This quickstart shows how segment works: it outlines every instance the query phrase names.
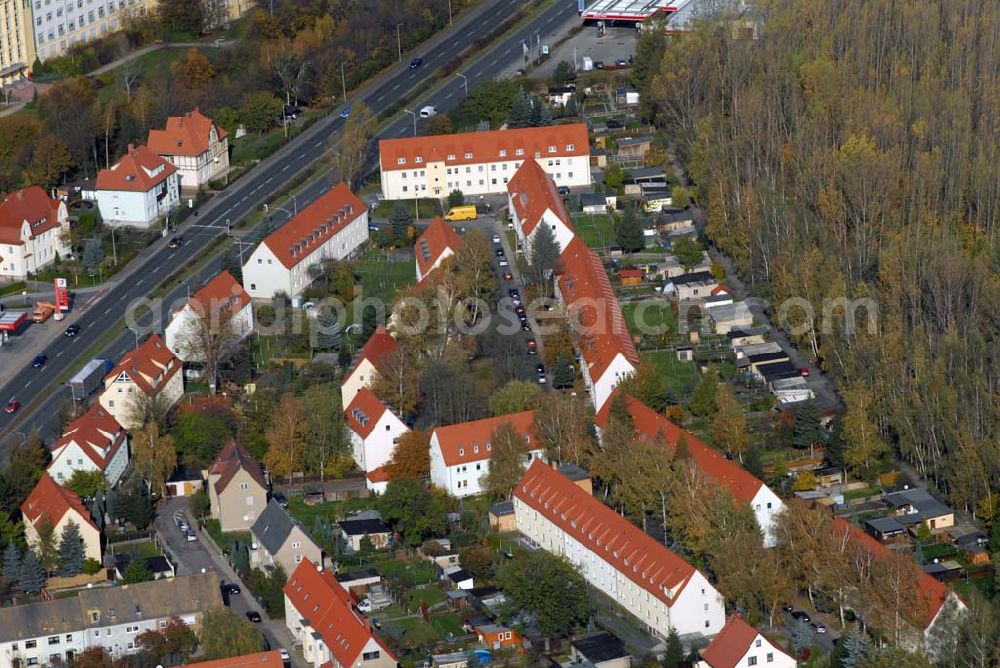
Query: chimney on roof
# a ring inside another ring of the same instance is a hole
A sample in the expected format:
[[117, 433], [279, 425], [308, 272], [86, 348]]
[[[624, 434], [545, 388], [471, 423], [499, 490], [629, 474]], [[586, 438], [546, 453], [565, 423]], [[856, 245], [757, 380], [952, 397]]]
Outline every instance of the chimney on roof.
[[135, 148], [134, 144], [129, 143], [127, 147], [127, 151], [130, 155], [134, 152]]

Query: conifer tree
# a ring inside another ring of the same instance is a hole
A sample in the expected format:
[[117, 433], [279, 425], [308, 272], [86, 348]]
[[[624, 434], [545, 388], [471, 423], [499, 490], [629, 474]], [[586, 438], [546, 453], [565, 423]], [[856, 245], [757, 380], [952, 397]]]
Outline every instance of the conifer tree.
[[58, 575], [63, 576], [75, 576], [82, 571], [85, 554], [84, 546], [79, 526], [70, 519], [64, 527], [61, 534], [58, 552]]
[[25, 553], [19, 575], [18, 582], [20, 590], [30, 595], [37, 595], [42, 589], [46, 582], [46, 575], [43, 567], [32, 549], [28, 549]]

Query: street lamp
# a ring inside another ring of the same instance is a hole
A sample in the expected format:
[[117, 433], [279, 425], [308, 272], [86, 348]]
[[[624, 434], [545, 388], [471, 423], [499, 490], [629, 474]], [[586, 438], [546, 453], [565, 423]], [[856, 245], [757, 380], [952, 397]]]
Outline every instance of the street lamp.
[[417, 114], [414, 112], [407, 109], [403, 109], [404, 113], [410, 114], [413, 118], [413, 125], [414, 137], [418, 136], [417, 135]]
[[405, 23], [396, 23], [397, 41], [398, 59], [401, 63], [401, 48], [400, 27]]
[[456, 73], [456, 76], [461, 78], [463, 81], [464, 90], [466, 99], [468, 96], [468, 77], [461, 73]]
[[346, 88], [345, 67], [345, 63], [341, 62], [342, 87], [343, 98], [345, 105], [347, 101]]
[[452, 26], [452, 4], [451, 0], [448, 0], [449, 21], [449, 26]]

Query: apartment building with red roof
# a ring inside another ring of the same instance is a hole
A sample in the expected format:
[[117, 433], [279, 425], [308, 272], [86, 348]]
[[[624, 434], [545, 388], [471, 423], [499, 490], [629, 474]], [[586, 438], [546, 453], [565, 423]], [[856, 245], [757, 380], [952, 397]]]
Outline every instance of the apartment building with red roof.
[[194, 293], [182, 307], [174, 311], [164, 331], [164, 336], [167, 346], [183, 363], [199, 363], [204, 361], [204, 343], [210, 334], [209, 340], [225, 340], [230, 347], [251, 335], [254, 326], [252, 300], [243, 287], [228, 271], [222, 271]]
[[61, 437], [50, 446], [52, 459], [47, 468], [49, 475], [61, 485], [65, 485], [76, 471], [102, 471], [109, 486], [115, 485], [129, 464], [128, 434], [122, 425], [98, 403], [94, 403], [83, 415], [69, 423]]
[[54, 262], [57, 256], [65, 258], [72, 253], [69, 243], [70, 224], [67, 207], [61, 200], [49, 197], [40, 186], [33, 186], [8, 194], [0, 204], [0, 278], [9, 278], [13, 280], [25, 280], [29, 273], [38, 272]]
[[396, 668], [397, 658], [373, 628], [369, 620], [357, 610], [353, 597], [336, 579], [332, 573], [306, 559], [292, 573], [283, 590], [284, 597], [285, 623], [305, 661], [312, 668]]
[[580, 238], [575, 236], [561, 254], [555, 292], [567, 309], [571, 326], [579, 335], [579, 351], [583, 359], [581, 371], [595, 411], [600, 411], [609, 399], [615, 387], [635, 372], [640, 362], [638, 353], [625, 323], [621, 308], [599, 256], [588, 248]]
[[524, 441], [524, 464], [527, 468], [533, 460], [543, 458], [544, 451], [535, 433], [534, 422], [535, 412], [531, 410], [434, 428], [430, 440], [430, 483], [443, 489], [453, 496], [458, 497], [482, 494], [482, 479], [489, 471], [496, 430], [506, 425], [510, 426], [518, 437]]
[[154, 333], [139, 347], [127, 353], [105, 378], [103, 390], [99, 396], [100, 405], [121, 424], [130, 430], [142, 426], [134, 423], [135, 408], [146, 400], [157, 400], [166, 408], [173, 407], [183, 394], [183, 375], [181, 371], [182, 363], [169, 349], [161, 337]]
[[418, 238], [415, 244], [415, 261], [417, 282], [421, 281], [441, 265], [444, 260], [456, 254], [461, 246], [462, 240], [457, 231], [440, 217], [436, 217]]
[[212, 517], [219, 520], [222, 530], [227, 532], [249, 530], [267, 507], [267, 481], [259, 464], [239, 442], [232, 438], [222, 449], [208, 470], [207, 485]]
[[127, 153], [113, 166], [98, 172], [95, 189], [95, 197], [104, 223], [108, 225], [146, 228], [180, 205], [180, 178], [177, 168], [144, 146], [129, 145]]
[[[279, 291], [295, 299], [314, 281], [308, 271], [310, 267], [329, 259], [340, 260], [353, 256], [369, 239], [368, 212], [366, 204], [342, 181], [312, 202], [262, 241], [243, 265], [243, 284], [253, 299], [271, 299]], [[273, 209], [271, 216], [285, 215]]]
[[725, 622], [725, 603], [722, 596], [701, 572], [570, 480], [541, 461], [534, 461], [513, 491], [516, 530], [547, 551], [565, 557], [577, 567], [590, 584], [615, 601], [653, 632], [665, 638], [673, 628], [681, 635], [689, 634], [710, 637], [720, 632]]
[[167, 117], [165, 129], [150, 129], [146, 146], [176, 168], [180, 177], [180, 187], [184, 189], [197, 189], [226, 174], [229, 170], [228, 133], [196, 108], [184, 115]]
[[269, 650], [232, 657], [184, 664], [186, 668], [284, 668], [285, 663], [281, 656], [280, 650]]
[[345, 410], [345, 420], [350, 433], [353, 457], [360, 469], [366, 473], [371, 472], [385, 465], [390, 459], [401, 436], [409, 431], [409, 427], [382, 401], [367, 387], [362, 387]]
[[515, 173], [507, 186], [509, 210], [516, 234], [524, 246], [526, 255], [530, 257], [531, 242], [541, 223], [549, 226], [560, 251], [568, 247], [575, 234], [572, 220], [554, 179], [533, 159], [527, 159]]
[[379, 326], [365, 344], [347, 372], [341, 386], [342, 403], [344, 411], [352, 403], [358, 392], [363, 387], [371, 387], [378, 377], [378, 366], [385, 357], [398, 351], [398, 345], [393, 337], [384, 326]]
[[89, 512], [77, 495], [56, 483], [48, 473], [42, 473], [38, 482], [21, 506], [22, 517], [25, 530], [25, 539], [28, 546], [33, 548], [38, 545], [40, 538], [39, 534], [42, 526], [46, 523], [53, 528], [56, 542], [60, 540], [64, 527], [71, 522], [78, 526], [84, 545], [85, 557], [101, 561], [101, 535]]
[[[767, 485], [736, 462], [729, 459], [693, 434], [687, 432], [634, 397], [628, 394], [625, 400], [634, 425], [637, 437], [645, 441], [658, 440], [673, 451], [682, 435], [685, 439], [690, 459], [701, 473], [720, 487], [730, 492], [737, 502], [748, 505], [753, 512], [764, 535], [763, 544], [768, 548], [775, 544], [774, 530], [778, 515], [784, 510], [785, 504]], [[617, 394], [617, 390], [595, 417], [595, 424], [599, 431], [607, 426], [610, 419], [612, 401]]]
[[701, 653], [701, 660], [696, 664], [696, 668], [741, 668], [753, 666], [764, 668], [794, 668], [798, 665], [795, 659], [744, 620], [738, 613], [733, 613], [727, 620], [722, 630]]
[[426, 197], [443, 198], [454, 190], [460, 190], [466, 195], [505, 194], [510, 180], [526, 159], [533, 158], [551, 175], [558, 186], [582, 186], [591, 184], [590, 153], [588, 129], [585, 123], [388, 139], [379, 141], [381, 180], [383, 197], [392, 200]]

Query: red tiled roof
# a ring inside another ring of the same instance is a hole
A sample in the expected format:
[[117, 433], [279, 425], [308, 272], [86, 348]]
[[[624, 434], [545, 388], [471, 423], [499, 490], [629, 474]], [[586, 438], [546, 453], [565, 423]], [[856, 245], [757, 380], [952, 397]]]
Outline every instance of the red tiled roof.
[[389, 409], [368, 387], [362, 387], [345, 411], [345, 418], [348, 427], [362, 438], [366, 438], [371, 434], [382, 414]]
[[196, 109], [183, 116], [168, 117], [165, 129], [153, 129], [149, 131], [147, 146], [152, 152], [162, 156], [169, 155], [198, 156], [207, 151], [210, 145], [210, 131], [214, 124], [219, 142], [227, 136], [227, 132]]
[[217, 456], [209, 470], [209, 475], [220, 475], [215, 484], [216, 493], [221, 495], [238, 471], [245, 470], [262, 488], [267, 489], [266, 481], [258, 462], [235, 439], [231, 439], [223, 448]]
[[[115, 165], [108, 169], [101, 170], [98, 174], [96, 182], [96, 189], [107, 191], [149, 192], [177, 171], [174, 166], [144, 146], [134, 147], [130, 146], [127, 154]], [[157, 169], [161, 169], [157, 174], [152, 175]]]
[[52, 526], [57, 525], [67, 512], [74, 511], [79, 517], [73, 520], [77, 522], [83, 522], [97, 530], [89, 512], [77, 495], [56, 483], [48, 474], [43, 472], [39, 481], [21, 506], [21, 510], [29, 522], [33, 525], [45, 517]]
[[[124, 372], [138, 388], [148, 395], [153, 395], [159, 392], [167, 381], [181, 368], [181, 363], [167, 347], [160, 335], [154, 333], [138, 348], [130, 351], [106, 377], [105, 381], [112, 381]], [[152, 378], [152, 383], [146, 378]]]
[[448, 166], [521, 160], [528, 158], [545, 159], [551, 157], [589, 156], [589, 138], [587, 124], [575, 124], [426, 136], [379, 140], [380, 166], [382, 171], [404, 170], [418, 168], [432, 162], [443, 162]]
[[558, 280], [560, 291], [567, 304], [579, 313], [573, 317], [587, 329], [581, 341], [581, 352], [588, 366], [590, 377], [596, 383], [619, 353], [634, 366], [639, 366], [639, 357], [625, 323], [620, 306], [598, 255], [590, 250], [579, 237], [575, 236], [563, 251], [560, 262], [561, 270]]
[[[917, 566], [919, 595], [927, 610], [921, 610], [924, 615], [922, 632], [929, 627], [947, 600], [951, 591], [946, 585], [921, 569]], [[857, 548], [865, 550], [876, 558], [887, 556], [892, 554], [887, 547], [855, 525], [842, 518], [834, 518], [833, 527], [838, 535], [848, 537]]]
[[723, 285], [718, 285], [712, 289], [711, 294], [713, 296], [722, 294], [729, 295], [730, 293], [729, 289]]
[[525, 236], [530, 236], [546, 211], [551, 210], [569, 229], [573, 229], [572, 220], [553, 179], [533, 158], [526, 159], [510, 180], [507, 186], [508, 192]]
[[670, 607], [677, 597], [696, 572], [695, 568], [607, 506], [540, 460], [535, 460], [514, 490], [514, 496], [532, 508], [629, 579]]
[[619, 271], [619, 278], [641, 278], [643, 274], [641, 270], [637, 269], [623, 269]]
[[50, 198], [40, 186], [31, 187], [11, 193], [0, 204], [0, 243], [15, 245], [22, 245], [21, 232], [23, 223], [28, 222], [31, 239], [60, 225], [59, 214], [61, 204], [60, 200]]
[[213, 319], [218, 313], [225, 312], [231, 315], [239, 312], [250, 303], [251, 299], [242, 286], [228, 271], [223, 270], [209, 281], [206, 285], [192, 295], [187, 305], [191, 307], [195, 314], [202, 317], [207, 314]]
[[86, 413], [69, 424], [62, 435], [49, 449], [54, 453], [60, 451], [72, 442], [77, 444], [97, 467], [103, 471], [126, 439], [126, 430], [98, 403], [94, 403]]
[[[702, 473], [730, 491], [734, 498], [741, 503], [751, 503], [764, 483], [754, 476], [736, 462], [730, 460], [691, 433], [683, 431], [678, 426], [630, 395], [625, 399], [638, 436], [645, 440], [661, 437], [671, 449], [676, 446], [681, 434], [684, 434], [690, 458]], [[600, 427], [606, 427], [609, 419], [612, 403], [618, 389], [595, 416], [595, 423]]]
[[233, 657], [185, 664], [189, 668], [283, 668], [284, 664], [278, 649]]
[[503, 425], [509, 424], [517, 435], [528, 437], [525, 443], [526, 452], [540, 447], [534, 432], [534, 418], [535, 412], [531, 410], [435, 428], [430, 439], [435, 440], [440, 447], [445, 464], [451, 466], [489, 459], [492, 455], [492, 443], [493, 433]]
[[284, 594], [300, 616], [306, 620], [316, 633], [320, 635], [340, 666], [353, 666], [368, 642], [373, 639], [392, 660], [396, 658], [371, 627], [367, 619], [354, 609], [352, 596], [335, 578], [329, 571], [320, 569], [307, 558], [297, 567], [284, 587]]
[[389, 333], [384, 326], [379, 326], [362, 348], [358, 360], [366, 359], [373, 365], [378, 366], [380, 360], [387, 355], [398, 350], [398, 345], [396, 341]]
[[285, 224], [267, 237], [263, 241], [282, 264], [289, 269], [306, 259], [324, 243], [366, 212], [366, 207], [363, 201], [354, 194], [345, 183], [341, 182], [311, 203]]
[[[737, 612], [729, 616], [725, 625], [719, 633], [701, 653], [702, 659], [712, 668], [738, 668], [741, 660], [752, 647], [754, 641], [760, 633], [746, 622]], [[770, 643], [776, 651], [787, 655], [781, 647], [774, 643]]]
[[366, 478], [372, 483], [389, 482], [389, 476], [384, 466], [380, 466], [373, 470], [366, 473]]
[[450, 249], [453, 254], [458, 252], [462, 242], [461, 238], [455, 230], [440, 217], [436, 217], [418, 239], [415, 245], [416, 260], [421, 276], [426, 277], [446, 249]]

